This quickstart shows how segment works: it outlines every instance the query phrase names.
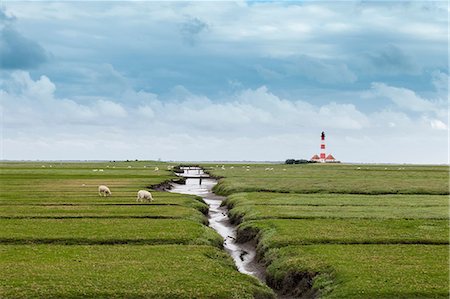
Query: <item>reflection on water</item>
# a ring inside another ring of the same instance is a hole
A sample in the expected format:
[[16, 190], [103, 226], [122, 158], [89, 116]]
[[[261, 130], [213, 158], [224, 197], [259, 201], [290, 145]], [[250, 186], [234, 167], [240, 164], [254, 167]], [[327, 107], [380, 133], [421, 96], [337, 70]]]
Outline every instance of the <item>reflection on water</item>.
[[212, 188], [217, 184], [217, 180], [205, 177], [208, 176], [199, 168], [184, 169], [184, 172], [181, 176], [187, 177], [185, 185], [177, 184], [172, 184], [172, 188], [170, 192], [185, 194], [197, 195], [202, 197], [209, 207], [209, 212], [208, 216], [209, 222], [209, 226], [215, 230], [223, 237], [224, 241], [223, 245], [225, 249], [232, 257], [239, 271], [256, 277], [265, 282], [264, 269], [255, 261], [256, 250], [253, 242], [249, 242], [243, 244], [235, 242], [236, 238], [236, 226], [232, 225], [229, 220], [227, 208], [220, 206], [225, 198], [212, 193]]

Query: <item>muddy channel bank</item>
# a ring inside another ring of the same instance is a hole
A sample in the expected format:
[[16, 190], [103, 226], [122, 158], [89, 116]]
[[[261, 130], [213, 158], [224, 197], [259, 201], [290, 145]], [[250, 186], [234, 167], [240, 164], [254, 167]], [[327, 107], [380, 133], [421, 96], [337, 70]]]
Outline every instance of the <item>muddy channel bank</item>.
[[300, 273], [294, 272], [290, 274], [278, 281], [272, 280], [268, 283], [264, 266], [257, 262], [256, 242], [254, 240], [244, 243], [237, 243], [237, 228], [236, 224], [232, 224], [228, 216], [228, 208], [221, 205], [226, 198], [222, 196], [215, 195], [212, 191], [213, 187], [218, 183], [217, 179], [211, 177], [207, 174], [199, 167], [177, 167], [176, 173], [179, 177], [179, 179], [148, 187], [155, 190], [184, 194], [196, 195], [201, 197], [208, 206], [208, 225], [219, 233], [224, 240], [223, 246], [225, 250], [233, 259], [239, 271], [255, 277], [268, 286], [277, 286], [272, 288], [277, 299], [304, 298], [315, 298], [319, 295], [312, 287], [314, 276], [318, 273]]
[[254, 276], [264, 283], [266, 280], [264, 267], [256, 261], [256, 245], [253, 241], [245, 243], [236, 243], [236, 235], [237, 227], [231, 223], [228, 214], [228, 210], [226, 206], [220, 206], [226, 197], [216, 195], [212, 192], [212, 188], [216, 185], [218, 181], [210, 177], [199, 167], [181, 167], [183, 173], [176, 174], [185, 179], [185, 184], [172, 183], [169, 192], [184, 194], [196, 195], [201, 197], [209, 207], [208, 216], [209, 226], [219, 233], [224, 240], [223, 247], [233, 259], [239, 271], [246, 274]]

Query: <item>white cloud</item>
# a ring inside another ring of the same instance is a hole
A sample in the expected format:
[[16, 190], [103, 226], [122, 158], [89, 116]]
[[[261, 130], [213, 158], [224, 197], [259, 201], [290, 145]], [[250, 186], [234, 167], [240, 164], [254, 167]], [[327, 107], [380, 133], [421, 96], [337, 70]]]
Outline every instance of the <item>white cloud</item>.
[[98, 111], [98, 112], [101, 117], [113, 117], [113, 118], [117, 117], [122, 118], [127, 116], [127, 113], [125, 109], [119, 104], [110, 101], [102, 100], [98, 100], [93, 108]]
[[432, 128], [438, 130], [448, 130], [448, 125], [443, 122], [437, 119], [431, 119], [433, 120], [429, 120], [431, 127]]
[[434, 102], [423, 98], [416, 94], [414, 91], [404, 88], [393, 87], [383, 83], [372, 83], [372, 91], [374, 96], [379, 97], [383, 97], [387, 98], [397, 105], [401, 109], [417, 112], [438, 112], [442, 107], [440, 102]]
[[11, 79], [2, 83], [3, 87], [0, 91], [1, 95], [1, 104], [5, 114], [4, 123], [6, 127], [11, 124], [35, 125], [40, 124], [46, 126], [65, 123], [80, 123], [95, 124], [100, 122], [113, 123], [115, 118], [123, 118], [128, 114], [121, 105], [108, 100], [98, 99], [87, 105], [80, 104], [73, 100], [64, 98], [58, 98], [54, 95], [56, 87], [47, 76], [42, 76], [37, 80], [33, 80], [30, 76], [28, 72], [20, 71], [16, 71], [11, 74]]
[[[345, 161], [440, 163], [446, 162], [446, 121], [433, 114], [436, 109], [434, 102], [422, 99], [413, 92], [379, 83], [370, 92], [375, 96], [389, 96], [399, 109], [383, 110], [373, 113], [363, 113], [355, 105], [331, 102], [321, 105], [314, 105], [302, 100], [286, 100], [273, 93], [265, 86], [254, 89], [245, 89], [219, 100], [212, 100], [205, 96], [194, 94], [180, 86], [165, 100], [150, 92], [127, 90], [118, 101], [106, 98], [83, 99], [84, 104], [78, 103], [76, 99], [61, 98], [55, 97], [56, 88], [49, 78], [43, 76], [34, 81], [26, 72], [16, 72], [0, 88], [1, 108], [4, 114], [3, 157], [7, 159], [131, 159], [220, 160], [281, 160], [292, 157], [299, 158], [308, 158], [319, 151], [319, 134], [323, 129], [328, 133], [329, 149], [337, 158]], [[413, 109], [398, 98], [412, 99]], [[437, 154], [424, 157], [423, 150]], [[407, 114], [410, 110], [417, 112], [418, 116]], [[405, 156], [399, 154], [406, 150], [411, 151]]]
[[[134, 1], [125, 3], [117, 2], [94, 5], [65, 2], [54, 2], [45, 4], [34, 2], [21, 3], [17, 2], [8, 3], [7, 8], [8, 13], [20, 19], [63, 22], [87, 22], [92, 25], [92, 20], [99, 20], [102, 28], [104, 23], [123, 22], [132, 27], [149, 28], [158, 28], [157, 32], [165, 32], [167, 24], [185, 24], [187, 15], [190, 20], [200, 20], [183, 29], [191, 33], [197, 33], [203, 30], [203, 24], [208, 24], [208, 32], [203, 32], [202, 43], [216, 51], [230, 51], [230, 47], [223, 47], [224, 44], [233, 45], [251, 45], [251, 47], [233, 47], [234, 51], [246, 51], [273, 56], [311, 55], [317, 57], [353, 56], [355, 52], [349, 53], [345, 44], [333, 44], [337, 39], [358, 38], [368, 34], [373, 36], [375, 43], [380, 34], [392, 36], [391, 40], [421, 41], [439, 43], [446, 40], [447, 7], [436, 4], [432, 7], [427, 7], [423, 4], [386, 2], [381, 5], [368, 2], [322, 3], [309, 2], [303, 3], [290, 2], [286, 4], [282, 2], [248, 3], [241, 1], [234, 2], [228, 1], [214, 2], [204, 1], [172, 2]], [[174, 26], [175, 31], [180, 30], [179, 26]], [[181, 39], [187, 38], [182, 34]]]

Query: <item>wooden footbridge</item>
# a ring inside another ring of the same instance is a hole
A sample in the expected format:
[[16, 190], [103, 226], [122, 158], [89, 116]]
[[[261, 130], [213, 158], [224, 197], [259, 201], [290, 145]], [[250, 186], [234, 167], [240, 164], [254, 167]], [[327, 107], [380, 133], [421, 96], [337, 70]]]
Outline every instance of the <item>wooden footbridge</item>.
[[200, 179], [203, 178], [207, 178], [211, 177], [209, 175], [204, 173], [203, 169], [199, 167], [180, 167], [180, 169], [184, 170], [184, 173], [177, 173], [178, 176], [186, 178], [196, 178]]

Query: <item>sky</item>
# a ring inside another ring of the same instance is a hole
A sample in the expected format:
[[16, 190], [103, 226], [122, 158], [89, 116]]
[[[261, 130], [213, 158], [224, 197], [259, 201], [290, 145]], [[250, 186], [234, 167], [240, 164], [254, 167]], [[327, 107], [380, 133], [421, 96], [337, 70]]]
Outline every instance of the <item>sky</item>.
[[327, 151], [343, 162], [440, 164], [448, 163], [449, 115], [448, 95], [449, 77], [448, 23], [448, 1], [162, 1], [80, 1], [24, 2], [7, 0], [0, 3], [0, 68], [1, 160], [144, 160], [207, 161], [220, 160], [283, 161], [290, 158], [307, 159], [320, 152], [320, 133], [325, 130]]

